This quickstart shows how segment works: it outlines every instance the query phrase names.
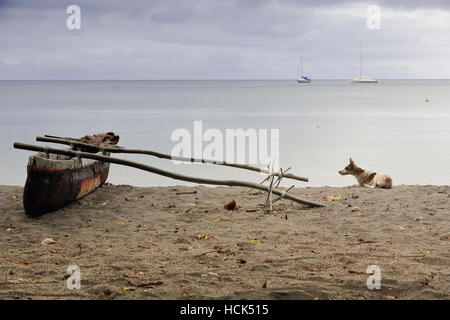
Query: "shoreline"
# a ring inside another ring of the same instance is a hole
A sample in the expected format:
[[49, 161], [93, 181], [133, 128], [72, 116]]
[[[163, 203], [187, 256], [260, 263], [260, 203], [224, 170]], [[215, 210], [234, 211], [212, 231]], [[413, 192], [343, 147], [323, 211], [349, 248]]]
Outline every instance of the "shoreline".
[[[137, 185], [126, 184], [118, 183], [120, 184], [111, 183], [108, 181], [105, 183], [114, 186], [126, 186], [145, 189], [146, 188], [178, 188], [176, 187], [185, 188], [194, 188], [198, 187], [215, 188], [223, 187], [226, 188], [233, 188], [228, 186], [221, 186], [201, 184], [189, 183], [192, 185], [173, 184], [175, 185], [149, 185], [145, 186]], [[340, 188], [357, 187], [356, 183], [353, 185], [345, 185], [335, 186], [331, 185], [313, 186], [309, 186], [307, 185], [303, 186], [299, 185], [294, 187], [294, 189], [306, 189], [311, 188], [315, 189], [326, 188]], [[404, 187], [433, 187], [450, 188], [449, 185], [439, 184], [401, 184], [397, 185], [394, 185], [393, 188]], [[4, 188], [14, 187], [19, 188], [23, 188], [23, 185], [13, 184], [0, 184], [0, 189], [6, 187]], [[280, 189], [286, 189], [289, 187], [282, 187], [281, 185]]]
[[[319, 299], [450, 299], [450, 254], [448, 250], [450, 243], [450, 186], [395, 186], [390, 190], [354, 187], [303, 187], [292, 189], [291, 194], [310, 200], [325, 203], [327, 208], [309, 208], [283, 200], [276, 203], [272, 214], [265, 213], [259, 205], [265, 202], [265, 193], [244, 188], [199, 186], [137, 187], [126, 185], [105, 185], [96, 191], [58, 211], [36, 218], [25, 217], [22, 206], [22, 186], [0, 186], [0, 240], [3, 244], [0, 254], [0, 299]], [[381, 290], [369, 290], [366, 285], [367, 277], [366, 270], [369, 265], [379, 265], [381, 269]], [[81, 272], [81, 290], [69, 290], [66, 286], [68, 265], [79, 265]], [[226, 211], [222, 203], [236, 199], [238, 210]], [[323, 197], [341, 195], [337, 201], [326, 201]], [[40, 244], [46, 238], [54, 238], [55, 244]]]

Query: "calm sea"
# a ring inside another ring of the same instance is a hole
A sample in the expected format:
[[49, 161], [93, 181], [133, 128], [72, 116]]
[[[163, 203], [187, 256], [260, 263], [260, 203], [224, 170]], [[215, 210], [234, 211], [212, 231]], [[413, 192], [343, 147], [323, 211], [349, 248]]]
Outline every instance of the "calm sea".
[[[30, 152], [12, 149], [13, 141], [35, 143], [35, 136], [46, 134], [79, 137], [85, 134], [107, 131], [117, 132], [121, 137], [120, 145], [131, 148], [144, 148], [169, 153], [176, 143], [171, 141], [171, 132], [179, 127], [192, 131], [194, 120], [203, 120], [203, 128], [232, 129], [280, 129], [280, 167], [293, 167], [292, 172], [311, 178], [308, 184], [297, 182], [298, 186], [340, 186], [354, 184], [353, 178], [339, 176], [338, 171], [346, 165], [350, 156], [362, 167], [391, 174], [396, 184], [426, 184], [445, 185], [450, 183], [450, 80], [387, 80], [378, 84], [352, 84], [345, 80], [323, 80], [308, 84], [298, 84], [294, 81], [0, 81], [0, 185], [23, 185], [26, 178], [26, 163]], [[129, 155], [125, 157], [184, 174], [216, 178], [262, 181], [259, 173], [245, 172], [238, 169], [199, 165], [174, 165], [170, 161], [141, 156]], [[184, 184], [179, 181], [173, 180], [127, 167], [112, 165], [109, 182], [145, 186]]]

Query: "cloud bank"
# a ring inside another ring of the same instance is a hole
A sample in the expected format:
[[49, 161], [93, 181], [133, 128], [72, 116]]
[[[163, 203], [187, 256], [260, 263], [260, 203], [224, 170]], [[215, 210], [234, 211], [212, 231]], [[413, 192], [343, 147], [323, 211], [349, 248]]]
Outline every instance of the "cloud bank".
[[[288, 79], [296, 76], [300, 51], [304, 56], [305, 71], [314, 78], [339, 79], [353, 78], [359, 74], [359, 42], [364, 44], [364, 73], [379, 78], [450, 78], [450, 1], [360, 1], [224, 0], [107, 1], [52, 1], [0, 0], [0, 79], [263, 79]], [[67, 30], [66, 25], [66, 7], [73, 3], [81, 7], [82, 30]], [[369, 30], [366, 25], [367, 6], [375, 4], [381, 8], [381, 30]]]

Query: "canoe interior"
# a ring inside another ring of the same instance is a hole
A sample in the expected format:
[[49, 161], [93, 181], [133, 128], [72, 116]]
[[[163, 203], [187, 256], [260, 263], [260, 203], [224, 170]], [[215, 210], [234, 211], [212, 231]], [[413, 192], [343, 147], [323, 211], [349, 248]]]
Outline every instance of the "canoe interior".
[[30, 157], [27, 167], [27, 179], [24, 189], [23, 202], [26, 214], [32, 216], [38, 216], [61, 208], [71, 202], [78, 199], [91, 192], [104, 183], [108, 177], [109, 169], [109, 163], [84, 159], [72, 158], [65, 156], [51, 154], [47, 156], [41, 152]]

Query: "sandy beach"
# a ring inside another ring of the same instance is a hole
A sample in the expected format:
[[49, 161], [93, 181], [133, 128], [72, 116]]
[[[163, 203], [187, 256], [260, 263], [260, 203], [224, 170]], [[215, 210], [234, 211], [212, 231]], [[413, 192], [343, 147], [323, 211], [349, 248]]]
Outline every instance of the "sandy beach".
[[[265, 213], [261, 205], [265, 200], [265, 194], [244, 188], [174, 187], [157, 187], [141, 188], [124, 185], [105, 185], [95, 192], [61, 210], [36, 218], [25, 217], [22, 205], [22, 187], [0, 186], [0, 299], [289, 299], [450, 299], [450, 186], [397, 186], [390, 190], [350, 187], [295, 188], [291, 194], [324, 203], [328, 207], [311, 209], [285, 200], [277, 203], [272, 214]], [[369, 290], [366, 285], [367, 277], [366, 271], [369, 264], [381, 267], [381, 289]], [[69, 290], [66, 285], [68, 265], [78, 265], [81, 271], [81, 290]], [[223, 202], [235, 199], [239, 208], [233, 211], [223, 209]], [[53, 239], [54, 243], [42, 244], [47, 237]], [[335, 201], [326, 201], [325, 196], [335, 196]]]

